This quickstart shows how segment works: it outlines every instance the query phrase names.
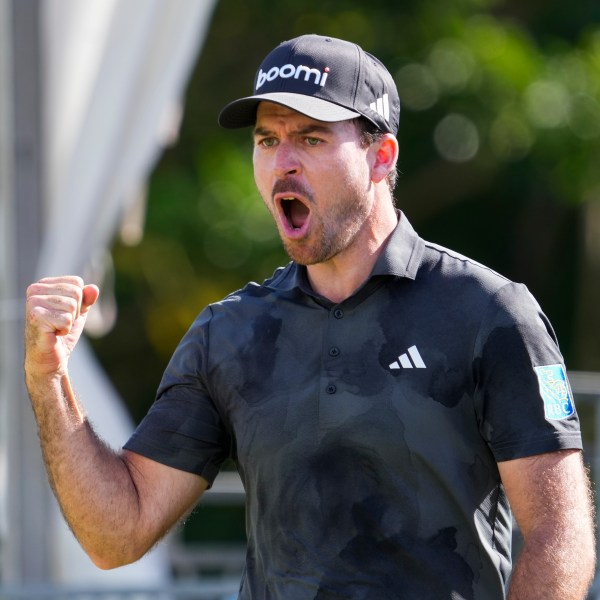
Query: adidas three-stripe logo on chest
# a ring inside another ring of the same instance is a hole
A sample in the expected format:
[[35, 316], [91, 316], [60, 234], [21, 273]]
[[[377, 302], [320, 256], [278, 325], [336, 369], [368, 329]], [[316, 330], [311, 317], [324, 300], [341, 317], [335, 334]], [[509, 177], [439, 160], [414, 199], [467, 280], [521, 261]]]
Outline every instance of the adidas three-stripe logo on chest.
[[404, 353], [398, 356], [398, 360], [391, 363], [389, 366], [390, 370], [409, 368], [419, 368], [424, 369], [426, 366], [415, 344]]

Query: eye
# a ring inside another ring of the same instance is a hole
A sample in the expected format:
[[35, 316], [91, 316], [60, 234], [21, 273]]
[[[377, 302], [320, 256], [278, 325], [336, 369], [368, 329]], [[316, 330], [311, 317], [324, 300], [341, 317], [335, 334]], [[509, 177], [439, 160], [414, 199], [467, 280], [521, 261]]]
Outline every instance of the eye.
[[257, 145], [262, 146], [266, 148], [270, 148], [275, 146], [277, 142], [277, 140], [273, 137], [267, 137], [261, 139], [257, 141]]
[[307, 145], [312, 146], [316, 146], [320, 144], [321, 142], [322, 141], [318, 138], [312, 137], [306, 137], [305, 140]]

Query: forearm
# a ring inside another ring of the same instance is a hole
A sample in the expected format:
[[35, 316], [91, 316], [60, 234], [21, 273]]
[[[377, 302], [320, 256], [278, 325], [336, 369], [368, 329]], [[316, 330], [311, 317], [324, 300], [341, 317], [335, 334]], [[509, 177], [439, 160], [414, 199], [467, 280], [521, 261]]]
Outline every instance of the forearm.
[[594, 573], [595, 555], [592, 531], [575, 526], [571, 529], [560, 532], [549, 530], [532, 534], [526, 542], [514, 568], [507, 600], [584, 600]]
[[30, 373], [26, 368], [26, 380], [35, 416], [38, 424], [39, 436], [50, 483], [66, 519], [82, 546], [98, 566], [109, 567], [127, 563], [138, 558], [145, 549], [146, 542], [135, 538], [136, 532], [143, 532], [144, 528], [139, 526], [140, 520], [139, 499], [127, 465], [119, 455], [108, 448], [95, 434], [88, 422], [71, 388], [68, 376], [41, 376]]
[[191, 508], [208, 485], [207, 481], [193, 474], [177, 470], [132, 452], [115, 453], [98, 439], [87, 420], [71, 387], [67, 371], [68, 361], [83, 331], [88, 312], [98, 298], [99, 290], [95, 285], [86, 285], [78, 276], [62, 276], [42, 279], [28, 287], [25, 326], [25, 378], [38, 426], [40, 440], [50, 482], [66, 519], [83, 547], [97, 565], [103, 568], [117, 567], [138, 559], [174, 525]]

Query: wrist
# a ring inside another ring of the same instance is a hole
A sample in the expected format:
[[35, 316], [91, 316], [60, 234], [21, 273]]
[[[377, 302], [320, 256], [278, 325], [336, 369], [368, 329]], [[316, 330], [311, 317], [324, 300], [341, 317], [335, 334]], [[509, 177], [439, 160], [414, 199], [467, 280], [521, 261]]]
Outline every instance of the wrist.
[[49, 416], [53, 415], [70, 423], [72, 427], [77, 427], [85, 421], [85, 412], [72, 387], [67, 370], [44, 372], [35, 368], [30, 371], [26, 370], [25, 381], [34, 413], [38, 422], [46, 421]]
[[25, 382], [28, 388], [31, 386], [36, 387], [40, 385], [44, 387], [51, 386], [60, 386], [64, 378], [68, 378], [68, 372], [66, 367], [53, 367], [49, 365], [45, 366], [38, 363], [32, 363], [26, 360], [24, 364]]

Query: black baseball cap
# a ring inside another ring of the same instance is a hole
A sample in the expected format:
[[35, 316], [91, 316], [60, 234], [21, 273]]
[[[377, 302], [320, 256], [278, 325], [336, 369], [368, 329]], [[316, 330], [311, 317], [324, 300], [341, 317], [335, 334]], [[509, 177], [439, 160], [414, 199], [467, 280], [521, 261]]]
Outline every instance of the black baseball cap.
[[397, 135], [400, 115], [400, 102], [396, 84], [386, 67], [375, 57], [354, 43], [335, 38], [309, 34], [283, 42], [269, 53], [260, 66], [254, 81], [254, 95], [235, 100], [224, 107], [217, 120], [222, 127], [232, 129], [255, 125], [258, 104], [262, 101], [278, 103], [315, 119], [328, 122], [348, 120], [361, 116], [365, 117], [383, 131]]

